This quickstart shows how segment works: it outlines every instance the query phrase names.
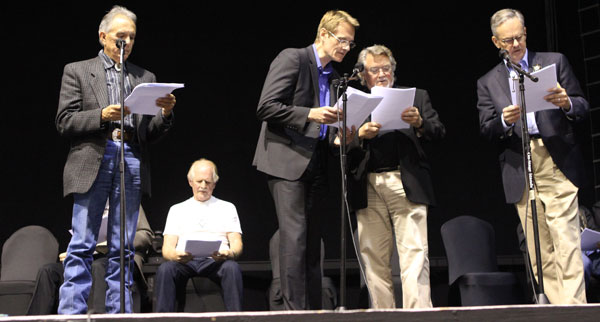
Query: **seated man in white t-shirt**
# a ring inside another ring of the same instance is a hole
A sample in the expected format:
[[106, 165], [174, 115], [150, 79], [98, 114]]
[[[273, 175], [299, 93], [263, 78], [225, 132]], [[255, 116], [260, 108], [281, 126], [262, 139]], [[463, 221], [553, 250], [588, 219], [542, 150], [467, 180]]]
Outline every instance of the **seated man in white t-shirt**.
[[[241, 311], [243, 286], [241, 270], [235, 260], [241, 253], [243, 248], [240, 223], [235, 206], [231, 203], [215, 198], [212, 194], [218, 180], [217, 169], [214, 163], [205, 159], [200, 159], [192, 164], [188, 173], [188, 181], [193, 191], [193, 197], [170, 208], [163, 234], [164, 240], [162, 251], [163, 256], [167, 261], [160, 265], [156, 275], [155, 284], [156, 303], [155, 312], [174, 312], [177, 289], [185, 286], [190, 277], [199, 276], [205, 276], [220, 284], [223, 290], [224, 303], [227, 311]], [[186, 240], [221, 241], [220, 249], [214, 252], [211, 257], [196, 258], [190, 253], [183, 250]]]

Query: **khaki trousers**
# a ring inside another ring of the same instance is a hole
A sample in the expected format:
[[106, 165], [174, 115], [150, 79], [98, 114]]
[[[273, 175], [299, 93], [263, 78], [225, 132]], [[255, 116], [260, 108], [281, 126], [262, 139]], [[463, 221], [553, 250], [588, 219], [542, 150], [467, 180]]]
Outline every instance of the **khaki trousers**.
[[[580, 226], [577, 214], [578, 210], [577, 187], [572, 184], [558, 168], [549, 154], [541, 139], [531, 139], [533, 176], [540, 240], [540, 249], [544, 286], [544, 292], [552, 304], [575, 304], [586, 303], [583, 267], [580, 245]], [[526, 187], [522, 198], [516, 205], [520, 219], [526, 233], [530, 260], [536, 280], [538, 279], [537, 266], [535, 255], [531, 202], [528, 198], [528, 187]], [[525, 223], [525, 212], [527, 208], [527, 220]]]
[[368, 208], [357, 211], [358, 231], [361, 257], [365, 265], [365, 273], [373, 308], [395, 308], [395, 303], [390, 263], [394, 241], [398, 251], [401, 272], [403, 303], [403, 308], [432, 308], [430, 292], [429, 267], [427, 233], [427, 206], [413, 203], [407, 199], [400, 177], [400, 170], [381, 173], [368, 173]]

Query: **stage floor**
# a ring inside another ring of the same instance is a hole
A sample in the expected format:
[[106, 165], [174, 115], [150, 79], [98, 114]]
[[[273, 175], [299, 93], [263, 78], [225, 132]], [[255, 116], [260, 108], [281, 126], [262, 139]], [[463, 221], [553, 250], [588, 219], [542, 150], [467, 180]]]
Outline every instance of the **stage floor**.
[[159, 322], [215, 321], [224, 322], [278, 322], [283, 320], [287, 322], [304, 321], [318, 322], [333, 321], [355, 322], [398, 321], [471, 321], [508, 321], [512, 322], [557, 321], [600, 321], [600, 304], [587, 304], [566, 306], [550, 305], [520, 305], [476, 307], [450, 307], [427, 309], [404, 310], [400, 309], [380, 310], [313, 311], [246, 312], [234, 313], [221, 312], [217, 313], [158, 313], [136, 314], [102, 314], [62, 316], [58, 315], [0, 317], [0, 322], [7, 321], [29, 321], [33, 322], [44, 321], [102, 321]]

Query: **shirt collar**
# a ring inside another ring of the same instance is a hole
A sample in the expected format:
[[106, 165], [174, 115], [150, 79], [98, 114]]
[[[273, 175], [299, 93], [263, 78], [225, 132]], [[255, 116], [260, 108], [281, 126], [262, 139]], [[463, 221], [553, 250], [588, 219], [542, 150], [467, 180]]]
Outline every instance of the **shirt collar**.
[[190, 199], [196, 204], [200, 205], [207, 206], [211, 204], [215, 201], [215, 197], [213, 196], [211, 196], [208, 200], [204, 201], [199, 201], [194, 198], [194, 196], [193, 195]]
[[520, 62], [521, 65], [524, 70], [528, 70], [529, 66], [528, 59], [528, 51], [527, 48], [525, 54]]
[[316, 48], [316, 44], [314, 44], [312, 45], [314, 56], [315, 54], [315, 60], [317, 64], [317, 70], [318, 68], [320, 75], [321, 73], [326, 75], [330, 74], [333, 70], [333, 68], [331, 65], [331, 63], [328, 63], [323, 69], [323, 67], [320, 60], [317, 49]]
[[[520, 61], [519, 63], [521, 66], [521, 68], [527, 71], [529, 67], [528, 58], [528, 51], [526, 48], [526, 51], [523, 57]], [[505, 64], [509, 70], [509, 71], [512, 70], [512, 67], [510, 66], [505, 62]]]
[[[98, 56], [102, 59], [103, 65], [106, 71], [107, 70], [113, 68], [117, 69], [116, 68], [116, 64], [111, 58], [106, 55], [102, 49], [99, 52]], [[126, 65], [125, 62], [124, 65]]]

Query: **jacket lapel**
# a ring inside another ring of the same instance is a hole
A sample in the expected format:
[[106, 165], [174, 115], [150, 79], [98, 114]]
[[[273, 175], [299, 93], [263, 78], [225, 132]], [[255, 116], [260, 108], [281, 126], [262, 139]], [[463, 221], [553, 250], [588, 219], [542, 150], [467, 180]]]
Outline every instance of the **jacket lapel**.
[[92, 63], [90, 70], [90, 86], [92, 89], [96, 98], [99, 108], [103, 108], [109, 105], [109, 101], [106, 80], [106, 74], [103, 66], [100, 57], [97, 57]]
[[509, 76], [508, 71], [504, 63], [500, 63], [496, 68], [497, 72], [495, 77], [497, 82], [498, 82], [500, 90], [506, 95], [506, 97], [510, 103], [509, 105], [512, 104], [512, 100], [510, 92], [509, 81]]
[[543, 61], [541, 56], [534, 52], [529, 52], [528, 57], [528, 61], [530, 68], [531, 71], [534, 71], [534, 66], [538, 65], [542, 68], [547, 66], [545, 65], [548, 65], [548, 63]]
[[319, 92], [319, 85], [318, 81], [319, 77], [317, 68], [317, 64], [312, 45], [309, 45], [306, 49], [309, 60], [309, 67], [311, 78], [313, 88], [314, 98], [314, 106], [316, 107], [320, 106]]

